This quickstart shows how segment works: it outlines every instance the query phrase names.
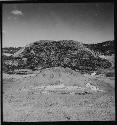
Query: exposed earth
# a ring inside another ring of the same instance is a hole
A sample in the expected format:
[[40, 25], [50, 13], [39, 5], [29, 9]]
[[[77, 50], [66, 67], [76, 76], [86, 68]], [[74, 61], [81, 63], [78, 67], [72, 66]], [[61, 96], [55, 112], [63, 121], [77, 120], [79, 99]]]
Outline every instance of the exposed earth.
[[27, 75], [13, 75], [3, 74], [3, 120], [13, 122], [30, 122], [53, 121], [115, 121], [115, 110], [114, 79], [112, 80], [102, 75], [96, 75], [92, 76], [87, 74], [82, 74], [78, 72], [72, 70], [68, 68], [55, 67], [53, 68], [48, 68], [41, 70], [36, 71], [31, 74]]

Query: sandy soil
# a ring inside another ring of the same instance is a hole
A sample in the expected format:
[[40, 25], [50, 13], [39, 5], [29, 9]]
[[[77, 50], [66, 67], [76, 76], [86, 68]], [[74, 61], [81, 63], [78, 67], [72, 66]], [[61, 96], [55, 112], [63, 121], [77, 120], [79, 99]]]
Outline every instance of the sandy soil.
[[[111, 121], [115, 120], [115, 104], [114, 87], [110, 85], [109, 81], [104, 82], [106, 81], [99, 79], [101, 78], [90, 77], [82, 75], [69, 69], [65, 70], [66, 69], [55, 68], [57, 69], [46, 69], [31, 76], [16, 79], [14, 78], [12, 79], [8, 77], [4, 77], [3, 86], [3, 92], [4, 90], [3, 99], [3, 120], [5, 121], [20, 122], [30, 122], [51, 121]], [[102, 89], [105, 91], [94, 91], [92, 92], [89, 88], [85, 91], [81, 91], [74, 89], [73, 90], [73, 86], [82, 87], [86, 87], [87, 82], [92, 84], [90, 85], [94, 85], [100, 89]], [[72, 89], [65, 89], [65, 87], [70, 87], [71, 85]], [[54, 88], [58, 88], [56, 86], [60, 89], [54, 89], [50, 86], [54, 86]]]

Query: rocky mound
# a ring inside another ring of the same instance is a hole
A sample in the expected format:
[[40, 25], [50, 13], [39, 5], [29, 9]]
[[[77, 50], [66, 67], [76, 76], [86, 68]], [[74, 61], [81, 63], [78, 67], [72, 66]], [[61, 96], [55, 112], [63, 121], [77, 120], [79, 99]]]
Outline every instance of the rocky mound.
[[52, 91], [56, 92], [57, 91], [61, 93], [61, 92], [66, 93], [72, 92], [81, 93], [86, 93], [84, 92], [90, 93], [102, 90], [101, 87], [98, 87], [99, 85], [95, 83], [95, 82], [91, 80], [91, 78], [86, 77], [83, 75], [68, 68], [65, 69], [61, 67], [56, 67], [52, 68], [48, 68], [44, 69], [41, 71], [35, 74], [33, 74], [33, 76], [26, 77], [22, 77], [22, 79], [19, 79], [19, 85], [17, 79], [17, 84], [15, 85], [11, 89], [12, 93], [14, 91], [19, 91], [33, 89], [37, 91], [43, 92], [48, 91]]

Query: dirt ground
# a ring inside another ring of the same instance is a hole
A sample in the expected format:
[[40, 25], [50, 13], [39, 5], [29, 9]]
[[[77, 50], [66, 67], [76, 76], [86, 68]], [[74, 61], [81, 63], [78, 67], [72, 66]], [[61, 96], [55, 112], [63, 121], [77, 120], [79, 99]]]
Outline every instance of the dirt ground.
[[[115, 99], [114, 86], [109, 84], [111, 84], [112, 80], [110, 82], [107, 78], [103, 77], [87, 77], [81, 74], [68, 69], [66, 70], [58, 68], [54, 69], [46, 69], [41, 72], [37, 73], [34, 75], [21, 78], [15, 77], [17, 78], [9, 77], [4, 77], [3, 84], [3, 120], [5, 121], [18, 122], [33, 122], [54, 121], [114, 121], [115, 119]], [[94, 85], [100, 89], [105, 90], [103, 91], [75, 91], [74, 89], [68, 90], [61, 88], [58, 90], [53, 90], [55, 91], [45, 89], [44, 87], [40, 89], [37, 87], [42, 86], [55, 86], [61, 84], [65, 86], [72, 86], [85, 87], [87, 83], [92, 83], [90, 84]], [[114, 80], [113, 79], [113, 84], [114, 84]], [[107, 79], [106, 81], [103, 79]]]

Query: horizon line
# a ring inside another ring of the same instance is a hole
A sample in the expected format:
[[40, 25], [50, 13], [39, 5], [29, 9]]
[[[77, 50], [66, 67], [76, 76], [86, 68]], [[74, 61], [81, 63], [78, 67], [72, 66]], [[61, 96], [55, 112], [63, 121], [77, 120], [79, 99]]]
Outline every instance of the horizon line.
[[113, 40], [111, 39], [112, 40], [107, 40], [99, 42], [86, 43], [82, 41], [74, 40], [68, 40], [64, 39], [58, 40], [46, 40], [42, 39], [44, 40], [37, 40], [33, 42], [31, 42], [27, 44], [26, 44], [23, 46], [3, 46], [3, 45], [2, 43], [2, 48], [9, 47], [16, 47], [16, 48], [20, 47], [24, 47], [30, 44], [41, 41], [52, 41], [50, 42], [54, 41], [56, 42], [59, 41], [74, 41], [79, 42], [85, 44], [96, 44], [105, 42], [110, 41], [114, 41], [114, 38]]

